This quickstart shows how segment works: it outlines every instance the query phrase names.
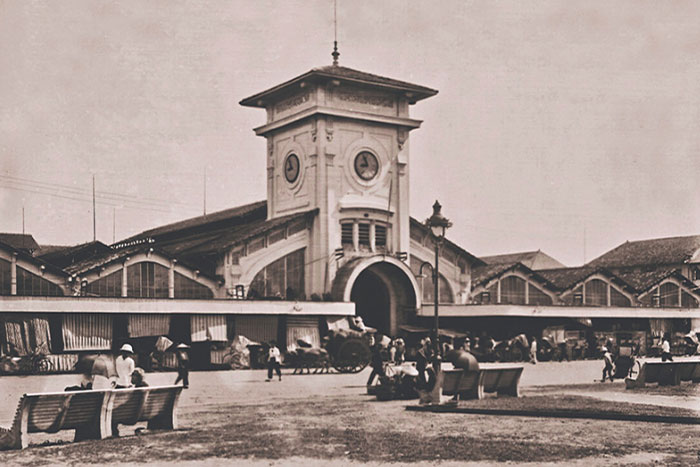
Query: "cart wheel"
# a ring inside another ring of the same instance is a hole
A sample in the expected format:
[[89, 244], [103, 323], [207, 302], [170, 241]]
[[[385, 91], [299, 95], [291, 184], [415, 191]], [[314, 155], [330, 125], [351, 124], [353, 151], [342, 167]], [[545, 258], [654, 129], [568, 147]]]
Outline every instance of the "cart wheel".
[[338, 349], [333, 365], [340, 373], [357, 373], [364, 369], [369, 363], [371, 356], [371, 352], [367, 344], [360, 340], [356, 339], [351, 339], [342, 343]]
[[629, 377], [633, 379], [636, 379], [639, 374], [641, 369], [641, 365], [640, 361], [635, 359], [629, 370]]

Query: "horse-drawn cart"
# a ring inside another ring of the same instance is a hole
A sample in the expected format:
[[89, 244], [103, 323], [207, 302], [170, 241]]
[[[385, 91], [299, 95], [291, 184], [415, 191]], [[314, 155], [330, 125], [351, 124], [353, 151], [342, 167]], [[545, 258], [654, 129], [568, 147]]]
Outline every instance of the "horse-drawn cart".
[[332, 366], [338, 371], [342, 373], [356, 373], [361, 371], [369, 364], [371, 357], [371, 343], [373, 338], [371, 332], [365, 331], [364, 332], [350, 329], [342, 329], [335, 331], [329, 331], [326, 347], [331, 359]]

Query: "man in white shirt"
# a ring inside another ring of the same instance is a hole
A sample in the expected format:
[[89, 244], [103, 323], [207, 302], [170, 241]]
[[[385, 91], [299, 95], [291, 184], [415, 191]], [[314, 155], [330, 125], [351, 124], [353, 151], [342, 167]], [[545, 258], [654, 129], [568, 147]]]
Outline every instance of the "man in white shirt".
[[668, 361], [673, 362], [673, 360], [670, 352], [671, 350], [670, 345], [669, 336], [670, 335], [666, 334], [663, 336], [662, 347], [662, 351], [661, 358], [662, 362]]
[[271, 381], [273, 376], [273, 369], [278, 376], [280, 382], [281, 380], [281, 373], [280, 364], [281, 356], [279, 348], [277, 346], [275, 341], [271, 341], [269, 345], [268, 358], [268, 377], [265, 381]]
[[133, 353], [133, 347], [127, 343], [120, 348], [120, 355], [116, 358], [115, 363], [116, 371], [117, 375], [116, 388], [127, 388], [131, 386], [131, 377], [135, 367], [135, 363], [132, 357]]

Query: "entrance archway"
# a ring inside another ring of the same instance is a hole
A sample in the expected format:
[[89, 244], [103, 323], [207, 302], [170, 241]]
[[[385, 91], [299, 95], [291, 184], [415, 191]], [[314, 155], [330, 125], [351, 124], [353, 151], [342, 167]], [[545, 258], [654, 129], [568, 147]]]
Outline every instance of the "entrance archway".
[[404, 263], [393, 258], [379, 257], [357, 258], [349, 262], [339, 270], [333, 284], [334, 298], [345, 301], [353, 301], [356, 305], [356, 314], [362, 317], [365, 324], [378, 329], [383, 334], [394, 335], [398, 334], [399, 326], [410, 321], [415, 314], [415, 310], [420, 306], [417, 284], [410, 270]]

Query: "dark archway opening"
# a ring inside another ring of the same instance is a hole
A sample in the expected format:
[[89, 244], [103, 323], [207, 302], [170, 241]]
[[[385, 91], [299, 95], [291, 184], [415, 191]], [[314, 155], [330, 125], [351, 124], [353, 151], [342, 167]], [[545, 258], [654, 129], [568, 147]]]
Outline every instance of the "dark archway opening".
[[401, 324], [413, 322], [415, 318], [416, 302], [415, 292], [410, 280], [401, 269], [390, 263], [381, 262], [372, 265], [360, 273], [355, 280], [351, 292], [351, 299], [356, 305], [356, 314], [361, 317], [366, 325], [376, 328], [380, 333], [393, 336], [397, 335]]

